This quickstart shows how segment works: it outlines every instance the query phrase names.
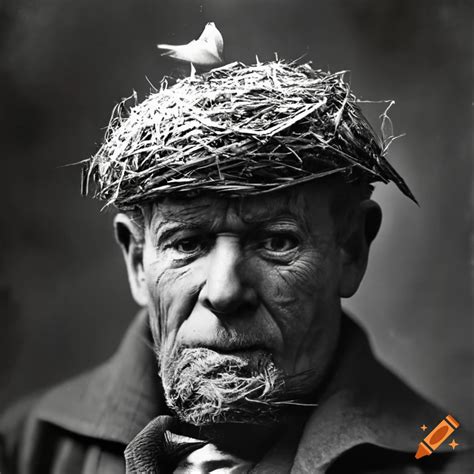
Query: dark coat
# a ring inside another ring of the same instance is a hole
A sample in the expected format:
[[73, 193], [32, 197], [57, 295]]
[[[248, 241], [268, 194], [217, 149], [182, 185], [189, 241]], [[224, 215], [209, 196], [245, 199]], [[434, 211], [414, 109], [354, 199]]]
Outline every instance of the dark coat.
[[[105, 364], [7, 412], [0, 424], [3, 464], [0, 473], [38, 474], [42, 473], [67, 474], [142, 472], [166, 472], [155, 447], [150, 448], [142, 443], [162, 420], [168, 419], [151, 343], [146, 313], [141, 312], [129, 329], [117, 353]], [[468, 466], [469, 457], [456, 454], [445, 443], [431, 456], [416, 461], [414, 454], [424, 435], [419, 426], [425, 424], [432, 428], [448, 414], [425, 401], [379, 363], [372, 354], [366, 337], [359, 327], [345, 317], [340, 349], [331, 376], [318, 400], [320, 405], [310, 413], [300, 433], [283, 437], [265, 454], [252, 471], [256, 473], [329, 473], [447, 473], [473, 472], [472, 465]]]

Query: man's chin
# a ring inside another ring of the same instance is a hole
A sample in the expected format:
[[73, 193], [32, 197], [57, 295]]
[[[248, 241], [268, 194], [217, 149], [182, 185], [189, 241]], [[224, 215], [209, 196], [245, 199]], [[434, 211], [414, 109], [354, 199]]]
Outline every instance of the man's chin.
[[220, 423], [240, 423], [265, 424], [278, 420], [279, 404], [284, 392], [285, 380], [283, 372], [276, 367], [269, 352], [258, 348], [232, 351], [223, 353], [206, 348], [184, 348], [168, 357], [162, 357], [161, 376], [167, 404], [182, 421], [198, 426], [210, 425]]

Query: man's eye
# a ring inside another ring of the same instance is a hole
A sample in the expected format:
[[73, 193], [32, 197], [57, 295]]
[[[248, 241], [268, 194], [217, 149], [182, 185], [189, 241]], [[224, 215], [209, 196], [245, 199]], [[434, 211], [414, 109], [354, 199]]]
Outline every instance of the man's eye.
[[285, 252], [293, 249], [298, 246], [298, 241], [295, 237], [288, 235], [276, 235], [266, 239], [262, 241], [262, 247], [266, 250], [273, 252]]
[[174, 244], [175, 249], [182, 253], [186, 253], [190, 254], [200, 252], [206, 248], [206, 241], [199, 237], [191, 237], [189, 238], [181, 239]]

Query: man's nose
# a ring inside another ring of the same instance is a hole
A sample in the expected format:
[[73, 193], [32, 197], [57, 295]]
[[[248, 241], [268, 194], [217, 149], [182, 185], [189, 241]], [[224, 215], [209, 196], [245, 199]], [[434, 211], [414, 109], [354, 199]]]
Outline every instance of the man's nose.
[[238, 311], [241, 313], [245, 306], [249, 309], [256, 306], [257, 302], [257, 296], [253, 287], [249, 284], [248, 277], [248, 270], [243, 259], [243, 254], [239, 240], [236, 237], [227, 235], [219, 235], [216, 240], [215, 246], [209, 256], [209, 264], [207, 268], [207, 279], [205, 284], [201, 291], [200, 296], [201, 303], [206, 307], [218, 315], [226, 314], [230, 315]]

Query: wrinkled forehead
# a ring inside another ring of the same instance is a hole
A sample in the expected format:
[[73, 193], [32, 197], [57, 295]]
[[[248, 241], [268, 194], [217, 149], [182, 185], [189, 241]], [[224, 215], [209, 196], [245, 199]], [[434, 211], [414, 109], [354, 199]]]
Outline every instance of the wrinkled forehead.
[[326, 186], [307, 186], [303, 185], [276, 192], [254, 196], [240, 197], [227, 197], [210, 194], [193, 197], [168, 197], [159, 202], [153, 204], [151, 211], [150, 222], [155, 228], [165, 223], [176, 222], [202, 227], [212, 227], [220, 224], [224, 220], [230, 220], [237, 224], [248, 225], [265, 223], [269, 221], [285, 218], [291, 219], [303, 226], [308, 226], [318, 213], [320, 217], [329, 215], [329, 205], [330, 193]]

